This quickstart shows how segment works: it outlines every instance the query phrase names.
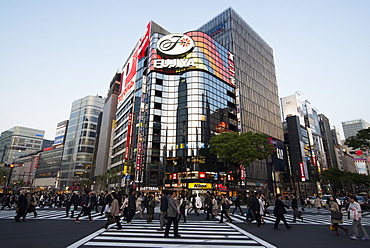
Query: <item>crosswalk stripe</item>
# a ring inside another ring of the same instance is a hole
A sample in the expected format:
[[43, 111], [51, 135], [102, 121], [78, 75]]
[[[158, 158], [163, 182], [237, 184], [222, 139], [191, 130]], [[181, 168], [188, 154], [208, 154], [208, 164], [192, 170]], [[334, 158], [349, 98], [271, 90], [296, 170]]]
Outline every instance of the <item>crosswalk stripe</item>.
[[[123, 224], [122, 229], [118, 230], [115, 224], [112, 224], [107, 230], [99, 231], [94, 236], [90, 235], [89, 240], [86, 238], [71, 245], [69, 248], [81, 247], [94, 247], [98, 246], [103, 247], [168, 247], [191, 247], [198, 248], [227, 246], [228, 248], [253, 247], [259, 248], [264, 247], [276, 248], [274, 246], [250, 234], [234, 225], [232, 226], [225, 224], [216, 223], [211, 221], [200, 221], [188, 223], [179, 223], [179, 232], [182, 238], [163, 238], [164, 232], [158, 232], [157, 229], [159, 224], [158, 220], [147, 224], [144, 220], [140, 219], [136, 221], [134, 220], [131, 225]], [[174, 235], [171, 228], [170, 236]]]

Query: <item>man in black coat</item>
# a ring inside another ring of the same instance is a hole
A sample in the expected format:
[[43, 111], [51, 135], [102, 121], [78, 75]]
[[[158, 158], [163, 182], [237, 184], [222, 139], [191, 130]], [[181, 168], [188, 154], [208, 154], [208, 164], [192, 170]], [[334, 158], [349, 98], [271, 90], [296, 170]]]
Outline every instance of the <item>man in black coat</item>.
[[25, 208], [27, 208], [26, 195], [25, 197], [26, 191], [27, 190], [23, 190], [20, 194], [17, 199], [17, 204], [16, 211], [17, 215], [14, 217], [16, 222], [20, 222], [20, 217], [21, 217], [26, 213], [27, 209]]
[[170, 197], [166, 192], [162, 192], [161, 195], [160, 211], [161, 211], [160, 216], [160, 229], [156, 230], [158, 231], [162, 231], [164, 230], [163, 228], [164, 226], [167, 222], [167, 220], [165, 219], [168, 208], [168, 198]]
[[242, 214], [243, 216], [243, 212], [241, 208], [241, 196], [239, 193], [238, 195], [234, 202], [233, 202], [235, 207], [232, 213], [233, 215], [238, 208], [239, 208], [241, 216]]
[[66, 202], [66, 216], [64, 217], [68, 218], [69, 216], [69, 211], [71, 210], [71, 206], [73, 206], [73, 211], [71, 211], [71, 218], [74, 218], [74, 211], [78, 210], [77, 209], [77, 208], [79, 197], [77, 194], [71, 191], [71, 193], [67, 199]]
[[136, 202], [137, 198], [136, 197], [136, 193], [135, 191], [131, 191], [129, 196], [128, 199], [128, 203], [127, 210], [128, 208], [127, 224], [131, 224], [131, 222], [135, 214], [136, 210]]
[[303, 217], [301, 217], [301, 212], [298, 211], [298, 202], [295, 194], [294, 193], [292, 197], [292, 201], [291, 205], [292, 203], [293, 215], [293, 222], [296, 222], [296, 219], [297, 217], [301, 219], [303, 223]]
[[215, 217], [214, 213], [213, 215], [212, 206], [212, 199], [209, 191], [207, 191], [206, 196], [204, 201], [206, 212], [207, 210], [207, 215], [206, 220], [210, 220], [209, 218], [209, 214], [211, 214], [211, 218], [214, 219]]
[[275, 204], [274, 215], [276, 216], [276, 220], [274, 226], [274, 230], [281, 230], [277, 228], [280, 222], [280, 220], [282, 220], [288, 230], [292, 228], [292, 226], [289, 226], [284, 216], [285, 213], [287, 213], [285, 208], [289, 208], [288, 206], [284, 204], [281, 200], [282, 196], [281, 194], [277, 194]]
[[251, 194], [250, 192], [247, 192], [246, 195], [247, 198], [246, 199], [247, 210], [246, 211], [246, 221], [249, 225], [255, 218], [255, 212], [253, 211], [255, 203], [254, 199], [255, 199]]

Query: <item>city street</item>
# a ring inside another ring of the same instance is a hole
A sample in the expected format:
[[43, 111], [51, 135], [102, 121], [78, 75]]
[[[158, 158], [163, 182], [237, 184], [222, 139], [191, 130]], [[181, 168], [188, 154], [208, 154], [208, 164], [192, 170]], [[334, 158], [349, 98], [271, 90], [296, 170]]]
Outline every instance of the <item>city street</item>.
[[[234, 223], [219, 223], [219, 216], [214, 220], [206, 221], [203, 213], [198, 216], [193, 213], [189, 215], [187, 223], [179, 223], [180, 238], [163, 238], [163, 232], [157, 231], [159, 224], [158, 218], [149, 224], [137, 214], [131, 225], [123, 223], [123, 229], [118, 231], [114, 224], [107, 229], [102, 228], [106, 217], [93, 213], [95, 222], [90, 223], [86, 217], [80, 218], [81, 222], [77, 225], [72, 218], [63, 218], [65, 214], [64, 209], [38, 209], [38, 217], [28, 217], [25, 222], [17, 223], [13, 220], [14, 210], [0, 210], [1, 247], [9, 248], [18, 247], [149, 247], [308, 247], [332, 247], [370, 247], [370, 241], [364, 241], [360, 240], [354, 241], [349, 238], [351, 233], [350, 220], [344, 218], [344, 226], [350, 229], [349, 236], [343, 232], [338, 236], [333, 236], [329, 228], [329, 211], [323, 209], [319, 212], [315, 209], [306, 209], [303, 222], [299, 221], [292, 223], [292, 215], [290, 210], [286, 215], [287, 221], [294, 227], [289, 231], [280, 223], [280, 230], [273, 230], [274, 217], [265, 217], [265, 223], [264, 228], [259, 228], [254, 224], [249, 225], [243, 222], [245, 217], [240, 215], [238, 211], [232, 217]], [[363, 223], [370, 234], [370, 215], [367, 211], [364, 215]], [[273, 206], [268, 210], [272, 212]]]

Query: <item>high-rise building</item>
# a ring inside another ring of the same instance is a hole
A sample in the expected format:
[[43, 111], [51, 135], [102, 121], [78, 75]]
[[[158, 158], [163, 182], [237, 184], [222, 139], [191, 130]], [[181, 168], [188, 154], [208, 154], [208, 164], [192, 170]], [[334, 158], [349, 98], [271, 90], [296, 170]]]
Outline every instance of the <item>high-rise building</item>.
[[[178, 189], [210, 189], [214, 187], [225, 187], [225, 181], [229, 180], [230, 188], [243, 186], [245, 176], [251, 179], [246, 186], [251, 188], [256, 187], [267, 188], [269, 176], [267, 161], [259, 161], [247, 169], [230, 167], [219, 162], [216, 157], [209, 153], [209, 141], [213, 136], [223, 132], [244, 132], [251, 131], [267, 134], [277, 143], [281, 143], [283, 136], [274, 61], [272, 48], [231, 8], [228, 9], [196, 31], [187, 32], [183, 34], [169, 32], [154, 22], [150, 22], [145, 33], [122, 68], [121, 86], [116, 115], [116, 124], [112, 146], [112, 158], [110, 168], [121, 168], [125, 176], [121, 185], [154, 187], [160, 185], [167, 188]], [[284, 159], [280, 151], [278, 160]], [[241, 181], [241, 184], [233, 185], [234, 181]]]
[[335, 141], [332, 130], [331, 128], [329, 119], [323, 114], [319, 114], [318, 117], [319, 115], [320, 128], [323, 140], [324, 148], [326, 152], [326, 156], [328, 168], [330, 168], [334, 167], [338, 168], [336, 157], [335, 146]]
[[359, 130], [366, 129], [370, 127], [370, 124], [362, 119], [356, 119], [354, 120], [346, 121], [342, 121], [342, 126], [345, 138], [346, 139], [347, 139], [352, 136], [355, 136]]
[[[105, 100], [103, 110], [99, 116], [98, 124], [97, 129], [97, 135], [94, 152], [93, 163], [94, 175], [95, 177], [107, 172], [108, 166], [110, 163], [110, 156], [112, 148], [111, 146], [113, 131], [112, 133], [117, 108], [117, 104], [120, 85], [121, 75], [120, 73], [116, 73], [111, 82], [109, 88], [108, 94]], [[100, 185], [95, 185], [99, 188], [100, 188]]]
[[75, 101], [72, 104], [68, 127], [65, 139], [65, 143], [60, 171], [59, 187], [62, 189], [74, 189], [78, 190], [82, 189], [84, 180], [89, 180], [92, 176], [91, 174], [93, 157], [98, 117], [102, 110], [104, 99], [99, 96], [87, 96], [83, 98]]
[[43, 139], [45, 131], [43, 130], [25, 127], [19, 126], [14, 127], [1, 133], [0, 142], [0, 163], [13, 163], [16, 159], [33, 151], [41, 150], [43, 142]]
[[59, 188], [59, 183], [60, 169], [64, 147], [64, 143], [66, 132], [68, 125], [68, 119], [58, 123], [56, 130], [55, 138], [52, 145], [43, 149], [39, 154], [38, 164], [33, 185], [34, 188], [42, 190], [42, 189]]

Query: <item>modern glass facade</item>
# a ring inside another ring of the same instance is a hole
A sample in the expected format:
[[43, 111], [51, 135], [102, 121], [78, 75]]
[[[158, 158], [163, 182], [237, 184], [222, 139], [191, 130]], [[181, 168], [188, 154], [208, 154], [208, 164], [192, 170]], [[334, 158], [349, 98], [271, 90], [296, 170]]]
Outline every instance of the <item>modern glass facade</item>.
[[366, 129], [370, 127], [370, 124], [362, 119], [355, 119], [357, 120], [346, 121], [342, 121], [342, 125], [345, 138], [346, 139], [347, 139], [352, 136], [355, 136], [359, 130]]
[[[202, 189], [210, 189], [224, 183], [226, 179], [235, 178], [242, 173], [239, 168], [230, 168], [218, 161], [216, 157], [209, 153], [209, 141], [214, 135], [224, 132], [240, 132], [253, 131], [267, 134], [276, 141], [283, 140], [283, 133], [272, 49], [230, 8], [197, 31], [193, 31], [182, 34], [171, 34], [153, 22], [148, 25], [150, 31], [141, 39], [122, 69], [121, 92], [119, 97], [112, 148], [111, 168], [117, 167], [122, 169], [130, 186], [163, 186], [167, 188], [192, 189], [200, 187], [197, 183], [202, 183]], [[268, 180], [267, 161], [261, 161], [248, 168], [247, 174], [257, 180]], [[181, 51], [189, 49], [177, 55], [163, 52], [162, 48], [175, 50], [179, 46]], [[145, 40], [149, 40], [146, 48]], [[260, 187], [268, 185], [262, 183]]]
[[43, 130], [36, 129], [18, 126], [14, 127], [1, 133], [0, 142], [0, 163], [12, 163], [18, 158], [32, 152], [33, 151], [37, 151], [42, 149], [43, 139], [45, 131]]
[[73, 102], [67, 131], [66, 135], [62, 161], [60, 169], [61, 173], [59, 186], [65, 190], [67, 186], [71, 189], [82, 189], [81, 186], [82, 181], [91, 178], [92, 161], [96, 134], [96, 129], [98, 120], [98, 116], [102, 110], [104, 99], [98, 96], [87, 96]]

